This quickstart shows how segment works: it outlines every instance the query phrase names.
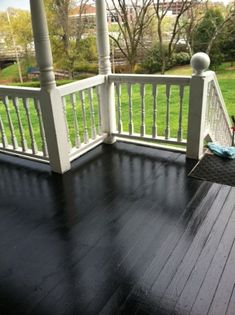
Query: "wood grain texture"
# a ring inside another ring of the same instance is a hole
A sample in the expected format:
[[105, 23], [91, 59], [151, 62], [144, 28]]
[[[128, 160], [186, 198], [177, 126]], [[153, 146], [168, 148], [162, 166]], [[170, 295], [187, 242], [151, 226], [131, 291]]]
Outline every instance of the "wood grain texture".
[[0, 164], [0, 310], [1, 315], [62, 315], [165, 314], [208, 314], [234, 314], [234, 235], [235, 231], [234, 212], [234, 202], [235, 190], [229, 187], [200, 181], [186, 176], [193, 165], [191, 161], [186, 162], [185, 155], [116, 142], [113, 146], [103, 145], [98, 147], [73, 163], [72, 169], [63, 176], [50, 173], [50, 167], [0, 155]]

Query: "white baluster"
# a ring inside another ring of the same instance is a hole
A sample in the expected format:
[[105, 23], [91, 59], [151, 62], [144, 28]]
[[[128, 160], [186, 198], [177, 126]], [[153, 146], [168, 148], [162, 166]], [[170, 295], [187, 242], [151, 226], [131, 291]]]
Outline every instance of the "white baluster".
[[145, 85], [143, 84], [140, 85], [141, 102], [141, 123], [140, 134], [143, 138], [145, 135]]
[[211, 127], [213, 135], [215, 136], [215, 133], [217, 121], [216, 117], [218, 108], [218, 103], [217, 98], [215, 102], [213, 105], [213, 109], [212, 118]]
[[118, 120], [118, 133], [122, 133], [123, 129], [122, 117], [121, 100], [121, 85], [120, 83], [116, 83], [116, 88], [117, 100], [117, 104]]
[[0, 129], [2, 141], [3, 148], [7, 148], [8, 147], [8, 143], [6, 135], [4, 126], [2, 121], [1, 114], [0, 117]]
[[213, 90], [212, 82], [209, 82], [208, 87], [208, 94], [207, 103], [205, 123], [205, 127], [208, 128], [210, 123], [210, 113], [212, 104]]
[[88, 129], [87, 126], [86, 115], [85, 102], [84, 91], [82, 91], [81, 90], [80, 95], [82, 110], [83, 121], [84, 135], [84, 142], [86, 145], [89, 141]]
[[9, 105], [9, 100], [7, 96], [6, 95], [3, 99], [3, 102], [5, 106], [8, 122], [9, 127], [11, 135], [11, 139], [12, 143], [14, 149], [17, 149], [18, 147], [18, 145], [14, 130], [14, 128], [11, 117]]
[[23, 98], [23, 102], [26, 113], [27, 120], [28, 124], [30, 137], [31, 141], [32, 150], [33, 154], [37, 154], [38, 151], [37, 146], [34, 135], [31, 119], [30, 113], [29, 100], [28, 98]]
[[224, 143], [224, 139], [222, 138], [224, 138], [224, 134], [223, 130], [226, 130], [226, 126], [224, 118], [224, 116], [222, 113], [221, 117], [221, 121], [219, 131], [219, 136], [218, 134], [219, 138], [219, 143], [223, 144]]
[[76, 97], [75, 93], [74, 93], [70, 95], [71, 105], [72, 103], [73, 118], [73, 122], [75, 133], [75, 147], [78, 148], [81, 146], [80, 134], [79, 133], [79, 128], [77, 116], [77, 112]]
[[182, 126], [183, 110], [183, 103], [184, 91], [184, 87], [182, 84], [179, 88], [179, 96], [180, 100], [179, 117], [179, 122], [178, 133], [177, 138], [180, 143], [182, 140], [183, 129]]
[[134, 131], [133, 122], [133, 111], [132, 94], [132, 84], [130, 83], [129, 82], [127, 86], [128, 88], [129, 107], [129, 135], [132, 135]]
[[217, 138], [220, 144], [221, 142], [221, 136], [224, 132], [223, 129], [224, 123], [223, 125], [224, 121], [223, 118], [223, 114], [220, 108], [219, 109], [217, 117], [218, 120], [216, 130], [216, 140]]
[[67, 117], [67, 106], [66, 97], [65, 95], [62, 99], [63, 107], [64, 117], [66, 126], [67, 138], [69, 150], [70, 153], [72, 147], [72, 143], [71, 142], [69, 129]]
[[88, 90], [88, 94], [90, 107], [90, 112], [91, 128], [91, 137], [93, 140], [96, 139], [96, 131], [95, 120], [95, 116], [93, 100], [93, 88], [89, 88]]
[[166, 124], [165, 135], [165, 139], [169, 139], [170, 135], [170, 99], [171, 91], [171, 87], [168, 83], [166, 86], [166, 108], [167, 106], [166, 111]]
[[158, 89], [156, 84], [153, 84], [152, 87], [153, 104], [153, 120], [152, 133], [152, 137], [155, 138], [157, 137], [157, 101]]
[[18, 123], [20, 133], [21, 141], [22, 151], [25, 152], [28, 150], [27, 142], [25, 137], [24, 130], [21, 117], [19, 106], [19, 101], [18, 97], [14, 97], [13, 100], [13, 104], [16, 112]]
[[210, 104], [209, 115], [209, 123], [211, 127], [213, 119], [214, 111], [214, 105], [216, 101], [216, 91], [213, 83], [212, 85], [212, 95]]
[[102, 133], [102, 124], [101, 109], [100, 91], [100, 86], [97, 86], [96, 89], [97, 100], [98, 112], [98, 134], [101, 135]]
[[39, 122], [40, 133], [42, 142], [42, 149], [43, 155], [44, 157], [48, 157], [48, 150], [46, 140], [45, 132], [43, 122], [41, 109], [40, 105], [40, 101], [38, 99], [34, 99], [34, 102], [37, 113], [38, 118]]

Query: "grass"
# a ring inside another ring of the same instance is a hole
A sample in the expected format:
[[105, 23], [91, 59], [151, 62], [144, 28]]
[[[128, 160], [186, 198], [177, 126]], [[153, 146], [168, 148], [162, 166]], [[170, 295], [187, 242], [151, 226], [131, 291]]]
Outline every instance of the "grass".
[[11, 82], [19, 78], [18, 69], [17, 64], [13, 64], [13, 65], [7, 67], [1, 70], [0, 71], [0, 78], [1, 82], [8, 83], [6, 82]]
[[[171, 90], [170, 107], [170, 122], [171, 136], [176, 138], [177, 136], [179, 115], [179, 87], [173, 86]], [[166, 103], [165, 86], [158, 86], [157, 109], [157, 117], [158, 135], [163, 136], [165, 132], [166, 114]], [[150, 135], [152, 134], [153, 118], [153, 105], [152, 86], [148, 84], [145, 87], [145, 116], [146, 134]], [[133, 112], [134, 132], [140, 133], [141, 117], [141, 108], [140, 87], [136, 83], [133, 87], [133, 95], [132, 99], [133, 105]], [[125, 85], [123, 85], [121, 100], [123, 128], [123, 131], [128, 132], [129, 114], [129, 109], [127, 89]], [[183, 129], [184, 137], [186, 137], [187, 130], [188, 100], [189, 92], [186, 86], [183, 104]], [[118, 112], [117, 114], [117, 121], [118, 119]]]
[[[218, 67], [219, 68], [215, 71], [218, 79], [219, 83], [228, 112], [230, 116], [235, 114], [235, 67], [231, 67], [231, 63], [227, 62]], [[190, 66], [184, 66], [180, 67], [177, 67], [168, 71], [167, 70], [167, 74], [176, 75], [190, 75], [192, 74], [192, 70]]]
[[[216, 72], [229, 114], [235, 114], [235, 70], [228, 64], [223, 64]], [[179, 97], [179, 87], [173, 85], [171, 89], [170, 108], [170, 129], [171, 137], [177, 138], [178, 127], [179, 123], [179, 108], [180, 104]], [[158, 135], [164, 136], [166, 121], [166, 101], [165, 86], [163, 85], [158, 87], [157, 109], [157, 117]], [[134, 132], [140, 133], [141, 119], [141, 105], [140, 86], [134, 83], [132, 92]], [[145, 117], [146, 133], [151, 135], [153, 123], [153, 105], [152, 86], [146, 83], [145, 90], [145, 108], [146, 106]], [[127, 86], [123, 83], [122, 88], [121, 103], [122, 113], [123, 131], [128, 132], [129, 116], [129, 100], [127, 90]], [[35, 138], [39, 148], [41, 151], [42, 145], [38, 117], [35, 108], [33, 100], [29, 101], [29, 110]], [[74, 110], [69, 95], [66, 99], [67, 118], [70, 137], [73, 146], [75, 145], [76, 133], [74, 122]], [[29, 148], [32, 148], [26, 112], [22, 100], [19, 100], [20, 113], [25, 133], [25, 137]], [[188, 110], [189, 88], [186, 86], [183, 101], [183, 136], [185, 139], [187, 132], [187, 120]], [[83, 131], [84, 131], [82, 107], [79, 93], [77, 93], [76, 114], [78, 122], [81, 139], [83, 142]], [[11, 144], [11, 132], [8, 119], [4, 105], [0, 102], [0, 116], [4, 125], [9, 144]], [[19, 144], [20, 145], [20, 139], [19, 127], [15, 110], [11, 99], [9, 101], [9, 107], [12, 121]], [[191, 75], [191, 66], [176, 67], [167, 72], [167, 74], [176, 75]], [[85, 101], [86, 119], [89, 136], [91, 136], [91, 117], [89, 100], [86, 92], [85, 94]], [[94, 106], [96, 130], [98, 130], [98, 103], [96, 93], [94, 93]], [[14, 67], [12, 67], [4, 72], [13, 73]], [[34, 82], [34, 86], [38, 87], [38, 82]], [[118, 123], [118, 110], [117, 112], [117, 121]], [[68, 83], [67, 81], [62, 84]]]

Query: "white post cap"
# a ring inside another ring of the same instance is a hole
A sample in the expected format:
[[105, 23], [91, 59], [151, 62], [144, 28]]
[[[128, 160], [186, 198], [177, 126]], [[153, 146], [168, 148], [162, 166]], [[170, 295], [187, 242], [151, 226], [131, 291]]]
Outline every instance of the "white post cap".
[[190, 63], [192, 67], [195, 74], [196, 75], [202, 75], [202, 73], [208, 69], [210, 65], [210, 60], [209, 56], [205, 53], [201, 52], [197, 52], [199, 53], [194, 54], [191, 59]]

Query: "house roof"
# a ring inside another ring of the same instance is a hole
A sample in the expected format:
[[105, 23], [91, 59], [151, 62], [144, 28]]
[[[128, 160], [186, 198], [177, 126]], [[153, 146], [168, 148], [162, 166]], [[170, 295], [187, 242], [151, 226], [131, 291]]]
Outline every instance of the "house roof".
[[96, 7], [92, 5], [86, 4], [88, 5], [78, 6], [70, 11], [70, 16], [77, 15], [95, 15], [96, 13]]

